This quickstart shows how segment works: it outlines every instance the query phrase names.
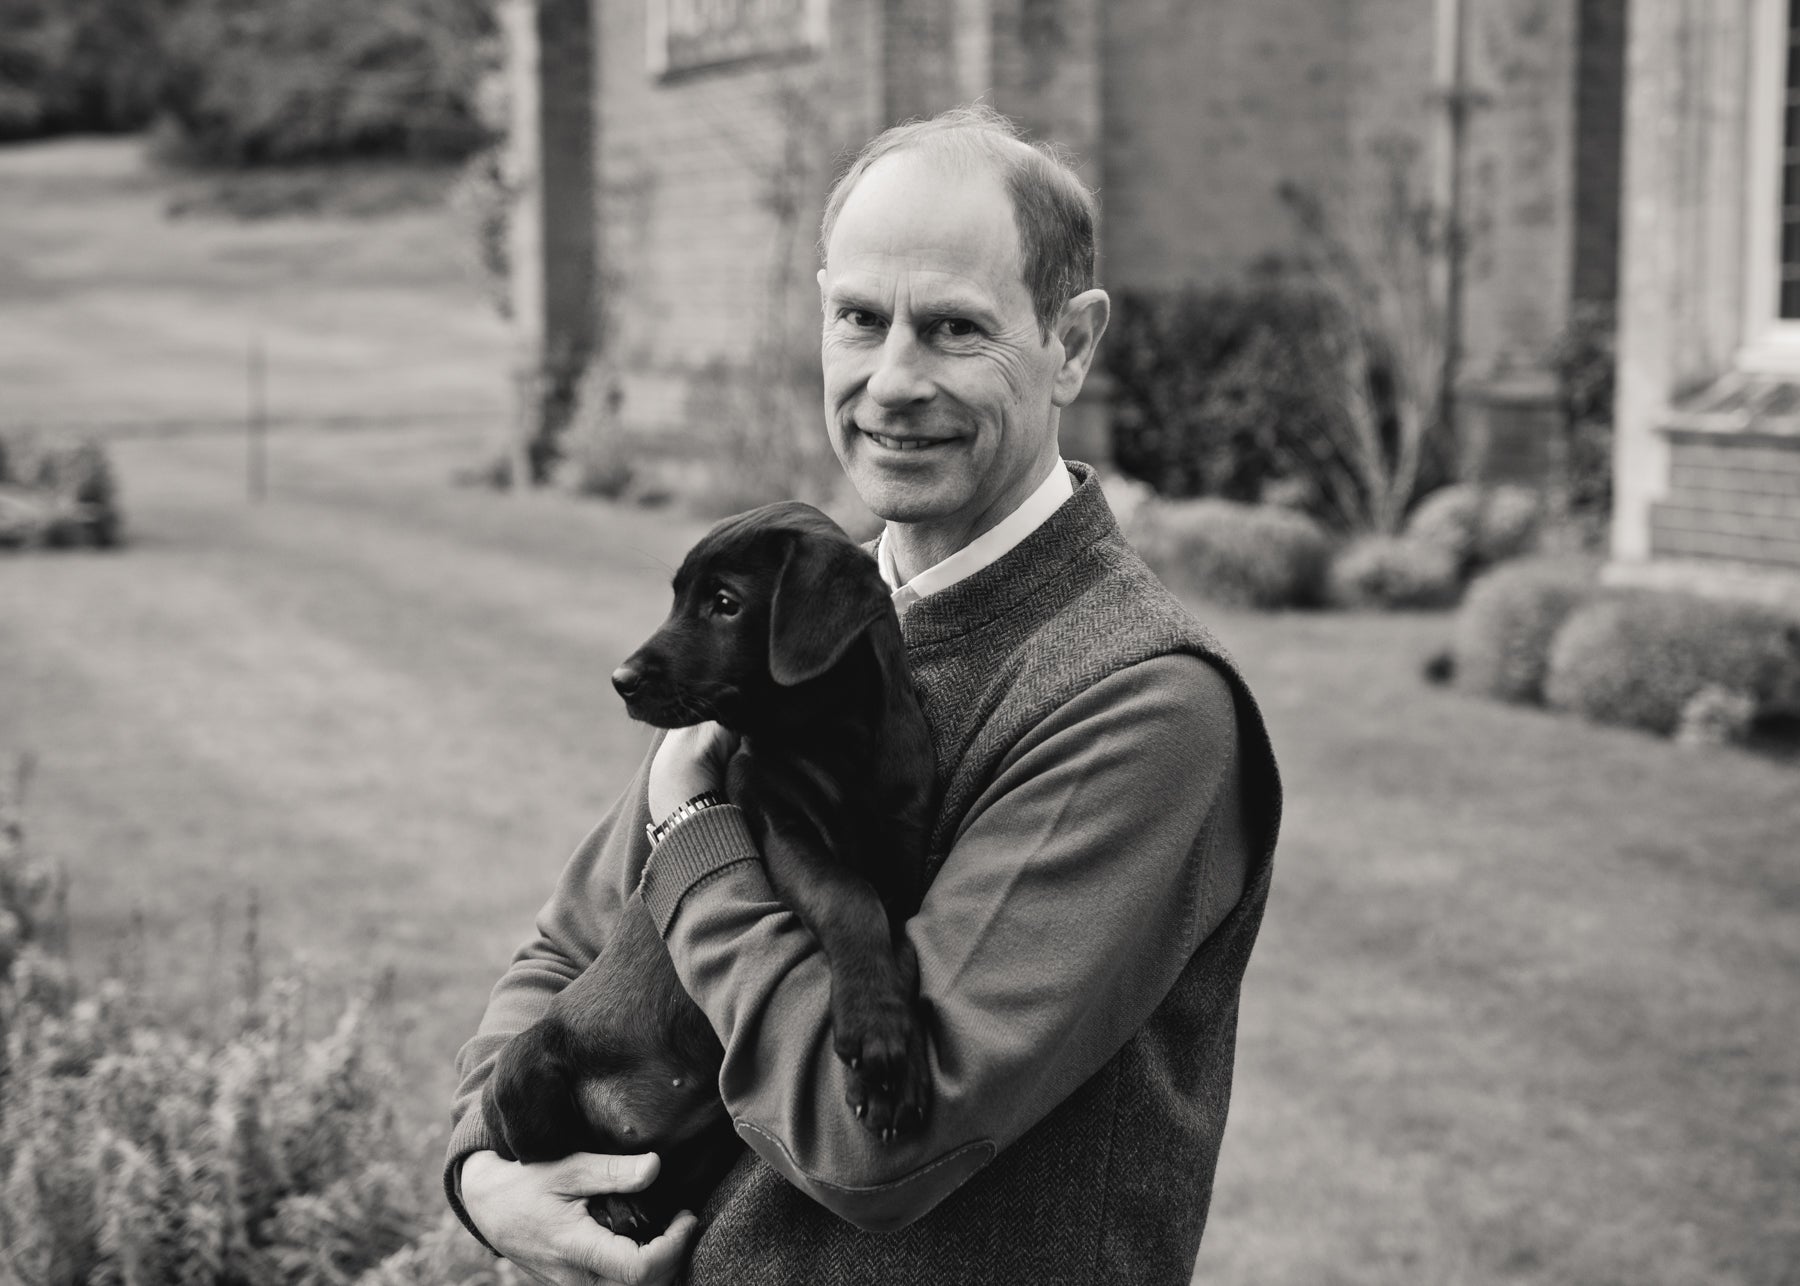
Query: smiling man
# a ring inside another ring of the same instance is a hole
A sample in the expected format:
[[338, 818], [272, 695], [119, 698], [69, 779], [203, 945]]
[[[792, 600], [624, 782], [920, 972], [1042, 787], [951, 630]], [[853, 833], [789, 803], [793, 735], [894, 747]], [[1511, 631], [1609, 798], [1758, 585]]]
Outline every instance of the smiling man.
[[[1108, 297], [1093, 285], [1096, 203], [1071, 169], [988, 109], [972, 108], [887, 132], [867, 146], [831, 193], [822, 226], [822, 350], [828, 432], [849, 480], [886, 525], [876, 553], [900, 614], [910, 665], [932, 732], [940, 785], [927, 896], [905, 931], [916, 953], [931, 1045], [932, 1109], [921, 1127], [885, 1143], [851, 1117], [829, 1034], [829, 976], [817, 944], [773, 895], [741, 812], [718, 799], [730, 740], [710, 724], [669, 734], [571, 863], [464, 1052], [446, 1184], [472, 1229], [548, 1281], [671, 1280], [684, 1259], [693, 1283], [1188, 1282], [1202, 1233], [1229, 1099], [1239, 988], [1266, 899], [1281, 796], [1257, 705], [1217, 643], [1156, 581], [1122, 538], [1089, 467], [1060, 459], [1059, 414], [1079, 393], [1107, 324]], [[749, 1152], [702, 1213], [640, 1249], [585, 1221], [585, 1196], [644, 1183], [653, 1161], [587, 1155], [550, 1166], [516, 1166], [494, 1155], [476, 1104], [496, 1051], [596, 956], [627, 897], [640, 889], [680, 977], [725, 1046], [718, 1089]]]

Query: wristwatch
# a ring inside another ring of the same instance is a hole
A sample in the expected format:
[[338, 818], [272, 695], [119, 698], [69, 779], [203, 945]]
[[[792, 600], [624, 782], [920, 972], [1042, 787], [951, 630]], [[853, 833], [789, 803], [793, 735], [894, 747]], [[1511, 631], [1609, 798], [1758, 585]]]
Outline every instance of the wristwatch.
[[683, 821], [710, 807], [722, 805], [726, 802], [717, 792], [709, 790], [696, 795], [679, 805], [662, 821], [656, 824], [645, 823], [645, 832], [652, 848], [656, 847], [665, 835]]

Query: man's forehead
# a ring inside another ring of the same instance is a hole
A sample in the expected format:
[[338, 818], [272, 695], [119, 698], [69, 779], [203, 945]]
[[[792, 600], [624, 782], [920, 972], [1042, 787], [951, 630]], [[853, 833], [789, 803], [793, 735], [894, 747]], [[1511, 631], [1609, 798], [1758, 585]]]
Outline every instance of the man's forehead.
[[989, 167], [903, 152], [876, 162], [851, 191], [826, 248], [827, 287], [834, 295], [847, 289], [891, 291], [896, 277], [904, 277], [908, 290], [936, 295], [964, 294], [992, 306], [1025, 291], [1018, 232], [1010, 196]]

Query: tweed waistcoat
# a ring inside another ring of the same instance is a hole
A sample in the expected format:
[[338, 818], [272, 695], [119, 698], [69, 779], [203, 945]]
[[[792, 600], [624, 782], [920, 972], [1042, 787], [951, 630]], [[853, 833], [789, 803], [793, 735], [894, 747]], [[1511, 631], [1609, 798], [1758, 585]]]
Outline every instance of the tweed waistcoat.
[[1157, 656], [1184, 651], [1204, 659], [1225, 676], [1233, 690], [1251, 846], [1244, 894], [1199, 948], [1148, 1022], [1076, 1092], [928, 1214], [895, 1233], [864, 1233], [808, 1199], [753, 1154], [747, 1154], [709, 1201], [690, 1268], [692, 1283], [854, 1284], [883, 1283], [1187, 1283], [1205, 1222], [1230, 1092], [1240, 985], [1267, 899], [1281, 790], [1263, 721], [1248, 688], [1215, 639], [1168, 593], [1123, 540], [1090, 469], [1075, 464], [1077, 491], [1049, 520], [999, 561], [912, 607], [902, 621], [909, 661], [930, 725], [938, 764], [939, 805], [932, 837], [933, 875], [950, 852], [965, 815], [1009, 750], [1047, 714], [1114, 672]]

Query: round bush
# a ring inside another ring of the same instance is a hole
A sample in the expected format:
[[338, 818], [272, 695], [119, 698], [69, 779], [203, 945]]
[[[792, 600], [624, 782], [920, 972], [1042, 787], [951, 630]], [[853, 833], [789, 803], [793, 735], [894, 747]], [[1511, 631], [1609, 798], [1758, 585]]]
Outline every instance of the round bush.
[[1454, 556], [1442, 548], [1406, 537], [1364, 536], [1346, 545], [1333, 560], [1330, 570], [1331, 600], [1343, 606], [1395, 609], [1440, 607], [1454, 602], [1460, 585], [1459, 568]]
[[1676, 732], [1691, 701], [1707, 689], [1749, 698], [1759, 713], [1789, 713], [1800, 690], [1800, 620], [1768, 608], [1683, 594], [1647, 592], [1596, 600], [1574, 612], [1555, 638], [1550, 655], [1544, 695], [1549, 705], [1574, 711], [1597, 722], [1635, 727], [1665, 735]]
[[1458, 484], [1433, 490], [1413, 511], [1406, 528], [1406, 536], [1447, 551], [1464, 571], [1490, 566], [1525, 553], [1536, 539], [1540, 517], [1539, 498], [1528, 488], [1512, 485], [1481, 487], [1471, 484]]
[[1147, 505], [1149, 530], [1139, 537], [1140, 552], [1167, 583], [1218, 603], [1267, 609], [1313, 605], [1319, 601], [1330, 552], [1329, 539], [1312, 519], [1292, 511], [1215, 499], [1205, 499]]
[[1559, 560], [1526, 560], [1505, 565], [1478, 578], [1470, 588], [1455, 621], [1454, 652], [1457, 684], [1478, 693], [1511, 702], [1541, 703], [1551, 644], [1566, 618], [1595, 592], [1595, 571], [1591, 564]]

